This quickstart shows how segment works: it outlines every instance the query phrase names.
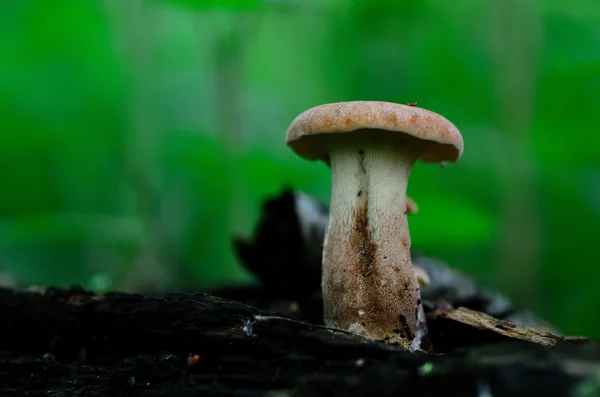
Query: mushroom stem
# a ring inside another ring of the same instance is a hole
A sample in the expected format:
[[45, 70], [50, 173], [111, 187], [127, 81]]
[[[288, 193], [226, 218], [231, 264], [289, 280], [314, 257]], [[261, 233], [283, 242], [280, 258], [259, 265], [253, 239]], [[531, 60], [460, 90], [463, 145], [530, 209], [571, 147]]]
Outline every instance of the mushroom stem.
[[411, 260], [410, 251], [411, 242], [406, 215], [407, 211], [406, 190], [411, 169], [424, 148], [424, 142], [408, 135], [394, 136], [379, 134], [377, 130], [362, 130], [340, 139], [327, 138], [326, 145], [332, 172], [332, 196], [329, 222], [324, 243], [322, 287], [324, 303], [324, 317], [327, 325], [342, 328], [370, 338], [398, 342], [411, 351], [419, 349], [421, 342], [427, 331], [420, 296], [420, 289]]

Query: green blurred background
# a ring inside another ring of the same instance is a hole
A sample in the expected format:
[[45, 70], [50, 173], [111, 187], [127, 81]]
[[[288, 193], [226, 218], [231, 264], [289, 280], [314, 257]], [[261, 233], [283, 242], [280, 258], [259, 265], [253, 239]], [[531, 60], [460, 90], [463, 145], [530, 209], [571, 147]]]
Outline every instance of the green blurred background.
[[203, 289], [225, 283], [254, 282], [234, 256], [230, 240], [233, 235], [249, 236], [258, 218], [261, 201], [290, 184], [327, 203], [330, 193], [330, 175], [326, 166], [297, 158], [284, 144], [285, 131], [295, 116], [306, 109], [323, 103], [355, 99], [412, 102], [448, 117], [464, 135], [466, 153], [458, 164], [445, 167], [418, 163], [411, 177], [409, 192], [421, 209], [410, 221], [414, 248], [447, 261], [545, 317], [567, 333], [600, 336], [598, 288], [600, 284], [598, 259], [600, 216], [600, 137], [597, 118], [600, 107], [600, 5], [597, 0], [225, 0], [69, 0], [17, 0], [0, 2], [0, 281], [7, 285], [83, 284], [87, 288], [133, 290]]

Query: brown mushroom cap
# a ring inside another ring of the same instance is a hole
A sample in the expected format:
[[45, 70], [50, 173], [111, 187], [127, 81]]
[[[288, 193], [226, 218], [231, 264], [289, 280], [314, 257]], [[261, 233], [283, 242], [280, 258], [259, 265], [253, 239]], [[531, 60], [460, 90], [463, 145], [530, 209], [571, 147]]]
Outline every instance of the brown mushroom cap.
[[464, 145], [462, 136], [456, 127], [443, 116], [422, 108], [387, 102], [375, 101], [353, 101], [320, 105], [307, 110], [296, 117], [287, 131], [286, 142], [299, 156], [314, 160], [326, 160], [327, 156], [326, 150], [318, 140], [312, 138], [317, 135], [349, 132], [364, 129], [382, 130], [407, 134], [431, 143], [426, 145], [420, 159], [425, 162], [440, 162], [444, 161], [457, 162], [461, 157]]

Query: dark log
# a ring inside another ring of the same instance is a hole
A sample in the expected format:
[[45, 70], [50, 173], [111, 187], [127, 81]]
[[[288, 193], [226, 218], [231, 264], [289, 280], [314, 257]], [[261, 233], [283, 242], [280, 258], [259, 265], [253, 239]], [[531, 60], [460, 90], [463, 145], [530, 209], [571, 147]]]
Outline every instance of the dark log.
[[[255, 307], [205, 294], [172, 294], [154, 297], [137, 294], [113, 293], [102, 296], [75, 288], [69, 290], [47, 289], [41, 293], [0, 290], [0, 395], [57, 396], [427, 396], [505, 396], [570, 395], [575, 390], [581, 395], [599, 390], [593, 377], [600, 365], [600, 344], [559, 338], [554, 348], [528, 342], [507, 342], [491, 329], [463, 328], [461, 332], [469, 332], [471, 341], [454, 350], [449, 345], [446, 353], [406, 353], [391, 345], [370, 341], [342, 332], [263, 312]], [[465, 326], [464, 321], [453, 321], [449, 310], [429, 313], [434, 334], [456, 332], [449, 324]]]

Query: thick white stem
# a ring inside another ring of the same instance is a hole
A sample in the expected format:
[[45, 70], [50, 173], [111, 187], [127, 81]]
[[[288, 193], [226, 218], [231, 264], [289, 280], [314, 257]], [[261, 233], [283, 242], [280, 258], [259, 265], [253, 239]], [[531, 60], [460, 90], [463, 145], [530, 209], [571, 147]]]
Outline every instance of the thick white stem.
[[422, 149], [422, 144], [413, 138], [372, 130], [364, 130], [343, 136], [333, 136], [327, 140], [332, 176], [332, 196], [329, 222], [324, 245], [322, 286], [323, 290], [325, 321], [327, 325], [341, 328], [376, 339], [382, 339], [400, 343], [412, 351], [418, 349], [426, 332], [425, 320], [421, 302], [419, 285], [411, 262], [410, 251], [411, 242], [406, 215], [406, 187], [411, 170]]

